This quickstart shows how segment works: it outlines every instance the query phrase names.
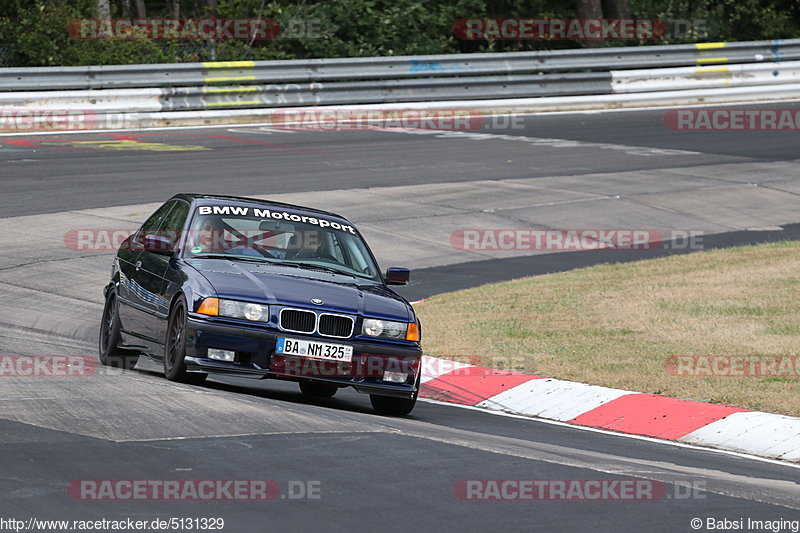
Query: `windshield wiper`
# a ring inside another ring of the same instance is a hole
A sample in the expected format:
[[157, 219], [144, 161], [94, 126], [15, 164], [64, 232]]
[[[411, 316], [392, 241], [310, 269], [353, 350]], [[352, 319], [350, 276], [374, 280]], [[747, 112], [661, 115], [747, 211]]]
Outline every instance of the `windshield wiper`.
[[220, 259], [235, 260], [255, 262], [263, 263], [266, 262], [272, 263], [273, 262], [266, 258], [260, 258], [252, 256], [247, 256], [219, 253], [206, 253], [202, 254], [196, 254], [186, 259]]
[[293, 266], [301, 268], [309, 269], [320, 270], [342, 275], [353, 276], [353, 275], [344, 271], [330, 267], [318, 265], [317, 264], [300, 262], [286, 261], [278, 260], [280, 261], [269, 261], [270, 263]]

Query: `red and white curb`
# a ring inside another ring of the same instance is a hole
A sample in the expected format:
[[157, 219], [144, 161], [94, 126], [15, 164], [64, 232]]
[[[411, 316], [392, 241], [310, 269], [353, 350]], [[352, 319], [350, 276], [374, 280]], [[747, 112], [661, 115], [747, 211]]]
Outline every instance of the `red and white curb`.
[[710, 447], [800, 463], [800, 419], [729, 406], [628, 391], [541, 377], [513, 371], [504, 371], [424, 355], [421, 382], [421, 397], [457, 404], [479, 407], [519, 415], [543, 418], [578, 425]]

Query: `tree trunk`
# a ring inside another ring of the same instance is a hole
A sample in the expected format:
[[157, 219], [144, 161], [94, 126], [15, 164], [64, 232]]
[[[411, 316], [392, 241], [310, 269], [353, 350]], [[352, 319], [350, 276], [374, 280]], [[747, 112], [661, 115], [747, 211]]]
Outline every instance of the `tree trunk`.
[[180, 0], [171, 0], [170, 5], [170, 9], [172, 18], [179, 19], [180, 17]]
[[576, 0], [576, 10], [577, 18], [603, 18], [603, 9], [601, 0]]
[[631, 18], [631, 12], [628, 0], [602, 0], [602, 10], [606, 18], [614, 18], [627, 19]]
[[121, 13], [123, 18], [131, 18], [132, 15], [131, 0], [121, 0]]
[[96, 13], [98, 18], [105, 19], [110, 18], [111, 13], [110, 6], [110, 0], [96, 0]]
[[[599, 19], [603, 18], [603, 9], [601, 0], [576, 0], [576, 12], [577, 18], [586, 19]], [[586, 40], [581, 42], [582, 46], [588, 48], [595, 48], [602, 47], [604, 41], [600, 40]]]
[[[211, 18], [218, 18], [218, 0], [207, 0], [206, 5], [207, 3], [208, 12], [207, 16]], [[208, 55], [212, 61], [216, 61], [217, 58], [216, 43], [214, 39], [208, 41]]]
[[138, 18], [146, 18], [146, 9], [144, 0], [134, 0], [135, 16]]

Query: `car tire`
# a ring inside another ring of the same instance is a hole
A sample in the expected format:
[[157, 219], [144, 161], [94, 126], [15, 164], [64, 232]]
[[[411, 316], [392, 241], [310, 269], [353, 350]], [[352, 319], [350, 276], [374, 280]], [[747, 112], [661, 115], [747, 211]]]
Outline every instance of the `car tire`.
[[419, 392], [420, 384], [420, 376], [418, 375], [416, 383], [416, 390], [411, 398], [402, 398], [385, 396], [370, 394], [370, 401], [374, 410], [380, 415], [397, 416], [405, 416], [412, 412], [415, 406]]
[[186, 349], [187, 313], [187, 307], [184, 298], [180, 297], [173, 307], [168, 318], [164, 347], [164, 373], [167, 379], [171, 381], [198, 385], [203, 383], [207, 378], [207, 374], [201, 373], [192, 373], [188, 372], [184, 361]]
[[102, 316], [98, 342], [99, 358], [101, 364], [112, 367], [126, 369], [130, 369], [134, 367], [138, 358], [138, 353], [133, 351], [118, 348], [118, 344], [121, 342], [120, 323], [117, 299], [115, 293], [109, 289]]
[[301, 392], [306, 396], [317, 397], [331, 397], [335, 395], [339, 388], [338, 386], [326, 383], [308, 382], [300, 382], [299, 384]]

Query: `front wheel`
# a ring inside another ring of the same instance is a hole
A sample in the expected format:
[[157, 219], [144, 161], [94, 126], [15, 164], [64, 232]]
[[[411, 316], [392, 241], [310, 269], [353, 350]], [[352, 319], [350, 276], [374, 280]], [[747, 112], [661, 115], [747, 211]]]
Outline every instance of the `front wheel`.
[[118, 348], [118, 344], [121, 342], [120, 323], [117, 299], [113, 291], [109, 290], [106, 300], [102, 316], [99, 337], [99, 359], [102, 365], [119, 368], [130, 369], [134, 367], [139, 355], [135, 352]]
[[414, 408], [416, 401], [416, 397], [409, 399], [376, 395], [372, 394], [370, 398], [371, 403], [375, 411], [379, 414], [393, 416], [403, 416], [409, 414]]
[[375, 395], [370, 395], [370, 401], [373, 408], [378, 414], [392, 416], [403, 416], [409, 414], [414, 409], [417, 399], [421, 382], [419, 375], [416, 382], [416, 390], [411, 398], [403, 398]]
[[203, 383], [208, 374], [188, 372], [184, 361], [186, 348], [187, 316], [187, 310], [185, 300], [181, 297], [175, 304], [169, 316], [164, 348], [164, 372], [167, 379], [173, 381], [198, 385]]

